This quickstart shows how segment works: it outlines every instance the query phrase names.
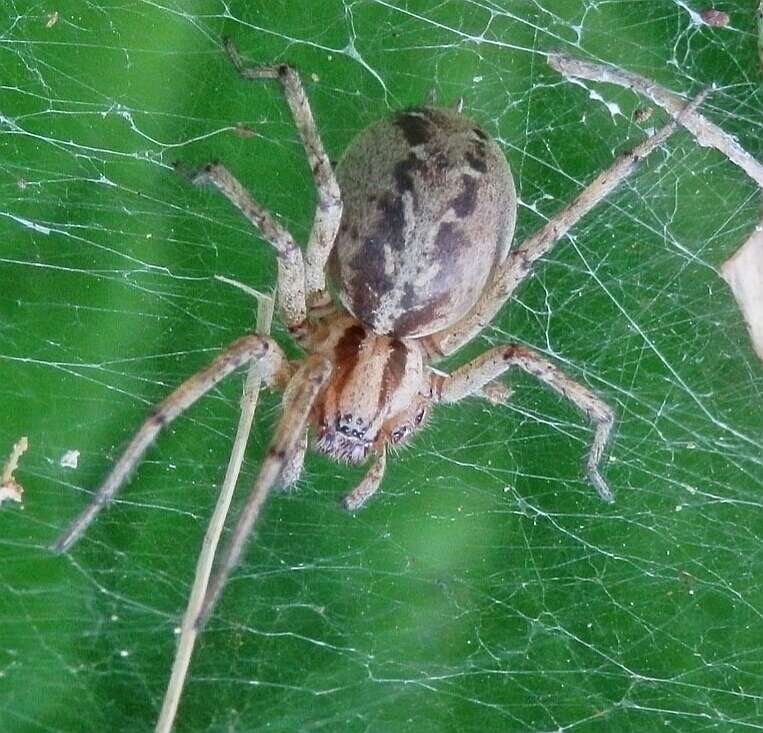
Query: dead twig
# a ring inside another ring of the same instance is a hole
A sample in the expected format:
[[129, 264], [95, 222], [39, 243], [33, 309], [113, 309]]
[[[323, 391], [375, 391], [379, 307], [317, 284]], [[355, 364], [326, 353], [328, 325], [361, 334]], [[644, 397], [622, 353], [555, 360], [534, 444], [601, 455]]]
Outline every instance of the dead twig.
[[[250, 366], [247, 376], [241, 406], [242, 411], [227, 470], [216, 506], [202, 544], [193, 585], [180, 630], [180, 636], [171, 674], [159, 718], [155, 728], [156, 733], [169, 733], [172, 729], [196, 640], [199, 632], [196, 622], [207, 592], [214, 559], [243, 461], [246, 446], [252, 425], [262, 380], [259, 361]], [[246, 288], [259, 299], [256, 332], [261, 335], [269, 335], [273, 313], [273, 299]], [[237, 285], [235, 281], [219, 276], [219, 280]]]

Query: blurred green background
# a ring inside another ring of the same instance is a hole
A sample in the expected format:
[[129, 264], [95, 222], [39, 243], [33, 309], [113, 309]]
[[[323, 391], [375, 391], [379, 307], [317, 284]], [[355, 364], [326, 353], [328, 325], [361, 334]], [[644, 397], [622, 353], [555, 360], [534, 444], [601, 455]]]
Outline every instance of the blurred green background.
[[[31, 443], [16, 475], [26, 490], [24, 507], [5, 504], [0, 512], [0, 731], [150, 731], [160, 706], [197, 554], [234, 435], [242, 375], [232, 378], [176, 422], [151, 451], [121, 498], [68, 557], [54, 557], [45, 548], [81, 509], [151, 405], [254, 324], [254, 301], [213, 277], [218, 273], [264, 290], [274, 282], [275, 258], [242, 218], [215, 193], [192, 189], [174, 176], [170, 164], [223, 160], [302, 242], [308, 234], [314, 200], [311, 177], [279, 87], [241, 83], [219, 48], [229, 34], [253, 62], [291, 62], [301, 70], [326, 147], [334, 160], [367, 124], [434, 91], [444, 104], [463, 96], [466, 110], [499, 140], [514, 171], [521, 198], [517, 236], [525, 237], [665, 116], [634, 122], [645, 101], [619, 88], [567, 83], [545, 65], [544, 53], [560, 49], [643, 73], [688, 96], [718, 84], [704, 111], [760, 159], [763, 125], [754, 2], [715, 2], [731, 16], [727, 28], [708, 28], [697, 16], [710, 2], [629, 1], [445, 2], [434, 0], [73, 2], [5, 3], [0, 13], [0, 456], [23, 434]], [[297, 492], [272, 497], [256, 537], [196, 652], [179, 716], [178, 731], [730, 731], [763, 729], [763, 369], [752, 353], [740, 315], [716, 269], [747, 238], [759, 214], [759, 193], [742, 172], [680, 131], [624, 188], [594, 212], [552, 253], [483, 337], [452, 359], [453, 366], [493, 344], [519, 339], [549, 355], [615, 406], [619, 421], [606, 472], [618, 498], [612, 507], [600, 502], [581, 471], [591, 431], [583, 418], [532, 380], [512, 375], [514, 395], [508, 408], [471, 402], [438, 411], [430, 429], [390, 465], [381, 496], [355, 518], [338, 509], [338, 500], [362, 474], [311, 455]], [[264, 397], [241, 483], [250, 485], [278, 415], [278, 399]], [[77, 470], [58, 464], [66, 450], [81, 451]]]

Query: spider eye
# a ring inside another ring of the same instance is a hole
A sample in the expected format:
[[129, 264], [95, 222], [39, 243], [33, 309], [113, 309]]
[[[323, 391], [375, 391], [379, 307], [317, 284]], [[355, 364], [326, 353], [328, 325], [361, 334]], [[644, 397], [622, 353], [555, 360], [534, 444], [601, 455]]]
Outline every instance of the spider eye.
[[422, 408], [416, 415], [414, 419], [414, 421], [417, 426], [421, 424], [425, 416], [426, 412], [425, 408]]
[[393, 442], [397, 443], [404, 439], [407, 434], [409, 429], [407, 425], [404, 425], [397, 428], [393, 431], [392, 436]]

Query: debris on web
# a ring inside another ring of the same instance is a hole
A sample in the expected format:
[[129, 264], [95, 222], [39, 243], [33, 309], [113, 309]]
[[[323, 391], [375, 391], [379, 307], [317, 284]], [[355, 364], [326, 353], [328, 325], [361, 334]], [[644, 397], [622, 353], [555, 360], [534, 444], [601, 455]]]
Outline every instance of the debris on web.
[[16, 480], [14, 473], [17, 469], [20, 458], [25, 453], [28, 448], [28, 440], [26, 436], [22, 436], [19, 440], [13, 447], [9, 457], [4, 466], [0, 479], [0, 506], [6, 501], [12, 501], [18, 503], [22, 503], [24, 490], [20, 483]]
[[753, 346], [759, 358], [763, 361], [763, 219], [753, 233], [740, 249], [722, 265], [720, 271], [725, 281], [729, 284], [746, 323]]

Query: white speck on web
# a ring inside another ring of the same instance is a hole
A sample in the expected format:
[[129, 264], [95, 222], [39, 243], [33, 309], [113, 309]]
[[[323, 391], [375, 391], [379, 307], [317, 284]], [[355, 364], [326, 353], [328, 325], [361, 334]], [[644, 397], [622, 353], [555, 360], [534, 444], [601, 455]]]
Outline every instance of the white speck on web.
[[59, 460], [59, 465], [65, 468], [76, 469], [78, 466], [78, 462], [80, 454], [79, 450], [72, 449], [66, 451]]

